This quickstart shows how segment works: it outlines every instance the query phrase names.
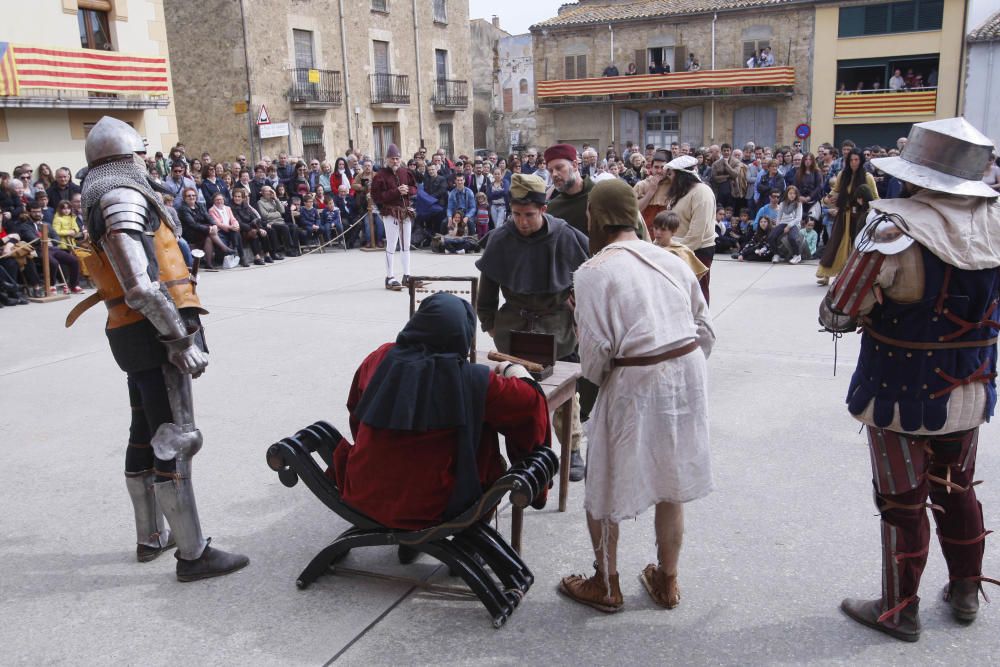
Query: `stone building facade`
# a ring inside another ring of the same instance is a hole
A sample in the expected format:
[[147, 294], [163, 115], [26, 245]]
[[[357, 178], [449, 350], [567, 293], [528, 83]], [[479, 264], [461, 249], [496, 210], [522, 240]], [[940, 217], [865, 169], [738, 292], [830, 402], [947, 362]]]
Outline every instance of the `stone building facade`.
[[495, 148], [497, 144], [496, 131], [497, 126], [494, 111], [494, 99], [497, 89], [497, 73], [499, 66], [499, 45], [502, 40], [511, 36], [501, 28], [498, 17], [494, 16], [491, 21], [476, 19], [470, 20], [470, 67], [472, 79], [473, 99], [473, 139], [476, 150]]
[[965, 87], [964, 114], [968, 120], [993, 141], [995, 145], [1000, 146], [1000, 11], [999, 9], [968, 34], [967, 61]]
[[[0, 25], [0, 41], [23, 56], [17, 68], [22, 85], [16, 90], [0, 90], [0, 155], [4, 156], [3, 170], [26, 161], [34, 166], [44, 162], [54, 168], [65, 166], [75, 172], [85, 165], [84, 144], [89, 128], [103, 116], [110, 115], [132, 125], [147, 140], [150, 153], [168, 150], [178, 139], [168, 55], [167, 34], [162, 0], [37, 0], [5, 12]], [[106, 72], [100, 64], [93, 67], [79, 62], [81, 53], [111, 58], [118, 67], [142, 74], [143, 68], [166, 69], [164, 76], [154, 75], [164, 90], [154, 93], [140, 91], [143, 82], [136, 82], [137, 88], [112, 92], [93, 90], [80, 83], [72, 89], [55, 86], [37, 87], [22, 84], [29, 82], [27, 71], [29, 48], [57, 52], [56, 58], [63, 62], [78, 62], [74, 75], [93, 75], [92, 81], [98, 81]]]
[[537, 119], [535, 99], [535, 79], [532, 37], [530, 33], [502, 38], [498, 45], [499, 65], [497, 75], [497, 91], [493, 102], [496, 121], [496, 150], [506, 153], [530, 146], [545, 146], [537, 132]]
[[[647, 75], [650, 62], [669, 67], [672, 74], [684, 72], [690, 55], [699, 63], [701, 74], [725, 69], [738, 82], [750, 54], [765, 46], [771, 49], [777, 68], [784, 67], [788, 83], [778, 86], [741, 86], [730, 83], [639, 93], [537, 97], [537, 143], [542, 144], [560, 142], [604, 148], [613, 144], [620, 151], [628, 140], [638, 145], [668, 146], [674, 140], [699, 145], [728, 142], [738, 146], [749, 140], [770, 145], [792, 142], [796, 126], [809, 119], [809, 80], [812, 64], [813, 9], [809, 4], [785, 0], [718, 0], [714, 2], [654, 0], [639, 3], [608, 0], [585, 0], [560, 7], [559, 15], [531, 27], [536, 87], [559, 81], [571, 87], [580, 79], [600, 77], [612, 63], [623, 77], [630, 63], [636, 63], [638, 75]], [[622, 84], [620, 77], [607, 77], [603, 82]]]
[[[472, 147], [472, 114], [469, 108], [469, 26], [467, 0], [202, 0], [164, 0], [175, 80], [180, 135], [190, 149], [228, 156], [242, 153], [253, 159], [286, 151], [291, 155], [332, 160], [352, 146], [369, 155], [380, 157], [388, 143], [397, 143], [405, 156], [424, 144], [430, 151], [442, 146], [451, 154]], [[262, 105], [273, 125], [260, 131], [256, 124]], [[282, 123], [288, 123], [288, 134], [282, 133]]]

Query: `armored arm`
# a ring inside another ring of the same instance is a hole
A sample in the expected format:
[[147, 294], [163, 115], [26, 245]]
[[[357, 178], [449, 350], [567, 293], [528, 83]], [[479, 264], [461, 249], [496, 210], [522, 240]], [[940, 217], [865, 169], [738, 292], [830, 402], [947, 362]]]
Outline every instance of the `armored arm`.
[[191, 331], [184, 323], [176, 306], [157, 281], [150, 276], [150, 260], [143, 236], [149, 229], [148, 216], [155, 215], [142, 195], [128, 188], [118, 188], [101, 197], [100, 204], [106, 227], [101, 244], [115, 273], [123, 288], [125, 303], [148, 319], [160, 334], [160, 339], [168, 349], [168, 360], [182, 372], [199, 376], [207, 365], [207, 355], [194, 344], [199, 330]]

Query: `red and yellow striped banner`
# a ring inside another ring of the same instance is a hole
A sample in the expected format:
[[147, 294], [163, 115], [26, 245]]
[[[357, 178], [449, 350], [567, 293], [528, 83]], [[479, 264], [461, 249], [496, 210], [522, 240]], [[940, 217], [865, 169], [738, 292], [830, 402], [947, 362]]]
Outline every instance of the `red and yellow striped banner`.
[[705, 89], [764, 86], [795, 86], [795, 73], [793, 67], [772, 67], [766, 68], [710, 70], [678, 73], [541, 81], [535, 85], [538, 98], [590, 95], [605, 95], [626, 93], [652, 92], [664, 90]]
[[851, 93], [837, 93], [835, 101], [835, 117], [873, 116], [920, 115], [934, 114], [936, 110], [937, 89], [930, 90]]
[[[165, 94], [169, 92], [166, 58], [143, 56], [100, 50], [54, 48], [22, 45], [9, 45], [8, 49], [12, 54], [15, 65], [14, 72], [14, 85], [23, 88], [67, 89], [109, 93], [126, 93]], [[11, 94], [0, 89], [0, 94]]]

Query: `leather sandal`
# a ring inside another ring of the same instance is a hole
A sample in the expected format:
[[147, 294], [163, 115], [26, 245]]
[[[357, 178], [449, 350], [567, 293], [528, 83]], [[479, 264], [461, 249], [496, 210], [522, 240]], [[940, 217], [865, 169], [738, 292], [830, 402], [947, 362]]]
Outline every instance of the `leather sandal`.
[[680, 592], [677, 583], [677, 575], [667, 575], [657, 566], [649, 563], [643, 570], [639, 577], [650, 596], [656, 604], [667, 609], [674, 609], [680, 603]]
[[621, 611], [624, 606], [624, 602], [619, 583], [619, 575], [617, 574], [607, 576], [609, 586], [605, 584], [605, 575], [597, 569], [592, 577], [586, 578], [582, 575], [571, 575], [562, 579], [557, 590], [572, 600], [606, 613], [615, 613]]

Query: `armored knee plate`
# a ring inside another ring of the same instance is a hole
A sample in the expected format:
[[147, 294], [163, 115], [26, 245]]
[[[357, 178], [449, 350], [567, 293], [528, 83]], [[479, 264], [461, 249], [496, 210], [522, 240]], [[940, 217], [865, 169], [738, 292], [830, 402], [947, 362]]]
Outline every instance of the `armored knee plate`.
[[163, 513], [156, 500], [153, 485], [155, 474], [151, 470], [133, 475], [126, 473], [126, 484], [132, 503], [135, 515], [136, 535], [137, 544], [149, 547], [153, 549], [164, 549], [170, 542], [170, 531], [165, 524]]
[[168, 422], [160, 425], [151, 440], [151, 444], [157, 458], [167, 461], [177, 459], [190, 459], [200, 450], [203, 440], [200, 431], [192, 424], [177, 424]]
[[177, 555], [184, 560], [194, 560], [200, 557], [208, 543], [202, 533], [194, 492], [190, 477], [190, 465], [179, 465], [174, 479], [154, 484], [156, 498], [168, 520], [177, 544]]

